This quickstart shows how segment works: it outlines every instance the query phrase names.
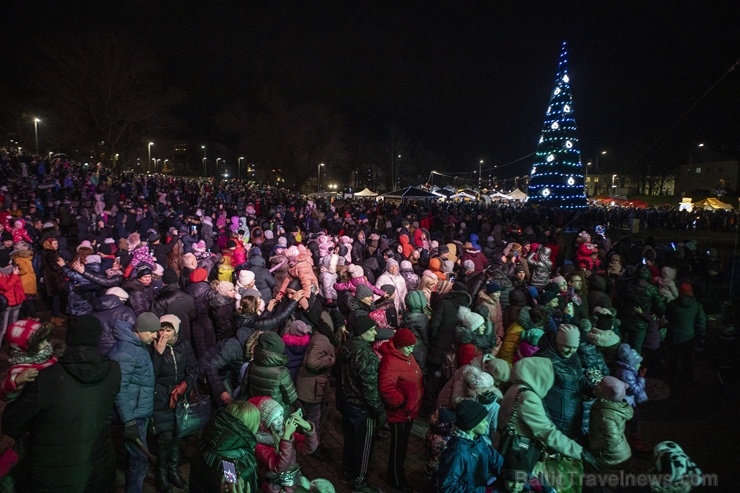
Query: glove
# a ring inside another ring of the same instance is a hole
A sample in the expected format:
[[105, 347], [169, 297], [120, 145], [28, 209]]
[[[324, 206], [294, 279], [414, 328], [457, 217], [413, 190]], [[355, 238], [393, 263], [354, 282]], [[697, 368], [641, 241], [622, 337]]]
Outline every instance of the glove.
[[177, 402], [182, 395], [184, 395], [187, 389], [187, 383], [184, 381], [175, 386], [170, 395], [169, 406], [172, 410], [175, 408]]
[[385, 412], [380, 412], [376, 417], [376, 428], [380, 428], [384, 426], [386, 424], [387, 420], [387, 416]]
[[139, 438], [139, 432], [138, 427], [135, 420], [127, 422], [124, 426], [124, 439], [130, 441], [134, 441]]
[[582, 452], [582, 461], [586, 464], [591, 468], [598, 471], [601, 470], [601, 467], [594, 456], [588, 451], [584, 449]]

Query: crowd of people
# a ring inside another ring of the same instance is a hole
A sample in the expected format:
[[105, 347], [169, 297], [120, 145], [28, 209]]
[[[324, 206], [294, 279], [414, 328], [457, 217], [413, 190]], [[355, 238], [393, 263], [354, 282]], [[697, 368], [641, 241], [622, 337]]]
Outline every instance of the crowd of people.
[[[0, 391], [8, 403], [2, 417], [0, 474], [29, 491], [112, 491], [115, 478], [115, 442], [122, 439], [127, 492], [140, 492], [151, 464], [160, 493], [185, 488], [195, 492], [234, 490], [275, 492], [334, 491], [329, 481], [302, 477], [300, 455], [312, 454], [339, 468], [339, 475], [354, 493], [380, 491], [370, 483], [370, 458], [378, 436], [391, 437], [386, 471], [377, 471], [394, 491], [415, 491], [404, 467], [413, 424], [419, 416], [430, 422], [426, 438], [428, 490], [446, 492], [553, 491], [547, 481], [553, 469], [581, 474], [584, 470], [617, 471], [628, 469], [633, 451], [648, 452], [639, 430], [640, 405], [647, 400], [645, 372], [689, 386], [695, 380], [694, 353], [707, 335], [707, 314], [719, 313], [730, 296], [729, 261], [692, 240], [661, 244], [624, 237], [611, 242], [603, 225], [610, 221], [601, 209], [578, 212], [504, 204], [395, 204], [371, 201], [311, 199], [288, 191], [242, 183], [142, 175], [115, 176], [101, 166], [87, 169], [62, 158], [24, 162], [26, 173], [0, 188], [0, 309], [0, 340], [9, 353], [11, 365]], [[676, 443], [664, 442], [655, 446], [656, 468], [671, 481], [646, 487], [651, 491], [681, 491], [702, 473]], [[190, 477], [181, 474], [182, 404], [200, 396], [210, 396], [212, 412], [199, 431], [200, 445], [190, 459]], [[331, 395], [341, 416], [344, 445], [340, 457], [323, 444]], [[533, 462], [516, 454], [512, 441], [540, 451]], [[66, 327], [66, 348], [53, 347], [52, 334]], [[2, 154], [4, 171], [18, 166], [18, 156]], [[223, 486], [232, 465], [238, 482]], [[25, 208], [18, 190], [29, 186]]]

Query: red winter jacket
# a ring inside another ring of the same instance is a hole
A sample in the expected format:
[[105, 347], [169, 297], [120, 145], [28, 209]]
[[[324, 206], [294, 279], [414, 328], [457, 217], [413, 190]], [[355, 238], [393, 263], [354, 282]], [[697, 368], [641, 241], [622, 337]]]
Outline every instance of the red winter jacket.
[[378, 386], [381, 397], [384, 403], [388, 422], [407, 422], [416, 418], [420, 411], [423, 394], [422, 373], [413, 355], [406, 356], [397, 349], [392, 340], [380, 347], [383, 357], [380, 362]]
[[16, 274], [0, 274], [0, 291], [8, 300], [8, 306], [11, 307], [18, 306], [25, 301], [25, 292], [24, 292], [20, 276]]

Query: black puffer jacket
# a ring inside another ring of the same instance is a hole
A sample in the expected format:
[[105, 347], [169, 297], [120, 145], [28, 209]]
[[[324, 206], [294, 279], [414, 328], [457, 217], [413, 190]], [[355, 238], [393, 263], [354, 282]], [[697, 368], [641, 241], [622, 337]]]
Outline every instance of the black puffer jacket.
[[115, 323], [120, 320], [134, 325], [137, 317], [133, 309], [125, 305], [121, 299], [114, 295], [103, 295], [93, 301], [93, 311], [92, 316], [96, 317], [101, 322], [102, 330], [98, 345], [98, 349], [102, 355], [107, 355], [109, 350], [116, 342], [113, 332]]
[[255, 288], [260, 292], [263, 302], [268, 303], [272, 298], [272, 290], [275, 286], [276, 282], [273, 276], [265, 266], [265, 260], [262, 256], [254, 255], [249, 258], [249, 270], [255, 274]]
[[202, 446], [193, 454], [188, 490], [192, 493], [212, 493], [221, 490], [221, 481], [223, 476], [222, 459], [234, 463], [237, 475], [250, 485], [251, 491], [257, 491], [257, 465], [255, 457], [256, 439], [254, 435], [241, 421], [224, 410], [216, 413], [203, 431], [201, 439]]
[[235, 331], [232, 319], [235, 312], [235, 299], [212, 291], [209, 301], [210, 309], [210, 313], [214, 323], [214, 329], [216, 340], [219, 341], [227, 339], [235, 335]]
[[621, 327], [622, 332], [633, 332], [648, 331], [648, 320], [633, 309], [640, 306], [643, 314], [651, 313], [658, 316], [662, 316], [666, 307], [666, 300], [660, 294], [657, 288], [649, 282], [651, 272], [646, 266], [640, 266], [632, 280], [623, 284], [619, 291], [619, 313], [622, 323]]
[[458, 316], [458, 310], [460, 306], [464, 306], [469, 307], [471, 303], [471, 297], [467, 292], [461, 291], [452, 291], [444, 295], [440, 296], [433, 294], [431, 300], [433, 312], [429, 323], [430, 347], [427, 361], [432, 364], [439, 365], [443, 364], [447, 353], [454, 352], [455, 336], [455, 328], [459, 325]]
[[186, 382], [188, 391], [194, 388], [198, 373], [197, 361], [189, 341], [178, 338], [174, 345], [166, 347], [161, 356], [154, 346], [150, 348], [155, 379], [154, 396], [154, 407], [152, 419], [152, 424], [156, 433], [174, 431], [175, 427], [174, 409], [169, 407], [170, 395], [175, 386], [181, 382]]
[[195, 323], [191, 326], [193, 348], [198, 359], [202, 357], [210, 347], [216, 343], [216, 339], [213, 322], [210, 316], [210, 306], [209, 299], [213, 290], [207, 282], [197, 282], [190, 284], [185, 291], [192, 296], [195, 302], [196, 314]]
[[30, 483], [27, 488], [17, 485], [19, 491], [50, 492], [102, 492], [113, 491], [116, 473], [115, 453], [110, 435], [112, 410], [121, 384], [121, 371], [118, 363], [100, 355], [96, 348], [75, 346], [68, 348], [57, 364], [40, 371], [36, 380], [27, 384], [19, 397], [7, 405], [2, 416], [2, 432], [18, 441], [28, 432], [29, 449], [26, 458], [30, 474], [26, 478]]
[[608, 308], [612, 308], [612, 300], [606, 292], [607, 286], [607, 280], [604, 276], [596, 275], [590, 278], [588, 297], [588, 305], [591, 310], [597, 307]]
[[379, 359], [372, 350], [371, 344], [360, 337], [354, 337], [342, 347], [340, 360], [341, 384], [338, 394], [344, 402], [367, 409], [377, 417], [384, 413], [384, 406], [381, 399], [378, 387], [379, 369]]
[[90, 270], [85, 270], [81, 275], [85, 278], [96, 284], [102, 288], [119, 287], [123, 284], [124, 278], [122, 274], [115, 274], [109, 277], [105, 272], [101, 272]]
[[290, 373], [287, 367], [288, 361], [287, 356], [258, 347], [254, 350], [254, 360], [247, 370], [248, 380], [247, 388], [249, 396], [269, 396], [282, 405], [285, 412], [297, 399], [297, 393]]
[[588, 387], [579, 356], [575, 354], [568, 358], [561, 357], [554, 345], [541, 352], [541, 356], [552, 361], [554, 373], [554, 383], [542, 401], [555, 427], [570, 438], [575, 438], [580, 434], [582, 413], [583, 390]]
[[133, 309], [137, 316], [145, 312], [150, 311], [154, 298], [154, 291], [152, 285], [145, 286], [136, 279], [132, 279], [123, 284], [123, 289], [129, 293], [129, 298], [128, 302], [132, 309]]
[[151, 311], [160, 317], [165, 314], [171, 314], [177, 316], [180, 320], [179, 338], [188, 341], [192, 341], [191, 336], [191, 327], [197, 316], [197, 312], [195, 300], [191, 295], [182, 290], [175, 284], [169, 284], [159, 291], [153, 303]]

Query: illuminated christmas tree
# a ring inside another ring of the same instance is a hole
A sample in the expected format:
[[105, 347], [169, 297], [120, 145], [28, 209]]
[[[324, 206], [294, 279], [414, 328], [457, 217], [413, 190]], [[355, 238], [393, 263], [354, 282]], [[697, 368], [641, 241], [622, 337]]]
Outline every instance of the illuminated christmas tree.
[[528, 191], [530, 203], [570, 208], [579, 208], [586, 207], [586, 199], [580, 149], [567, 68], [567, 58], [566, 43], [563, 42], [556, 78], [536, 152], [536, 156], [530, 176]]

